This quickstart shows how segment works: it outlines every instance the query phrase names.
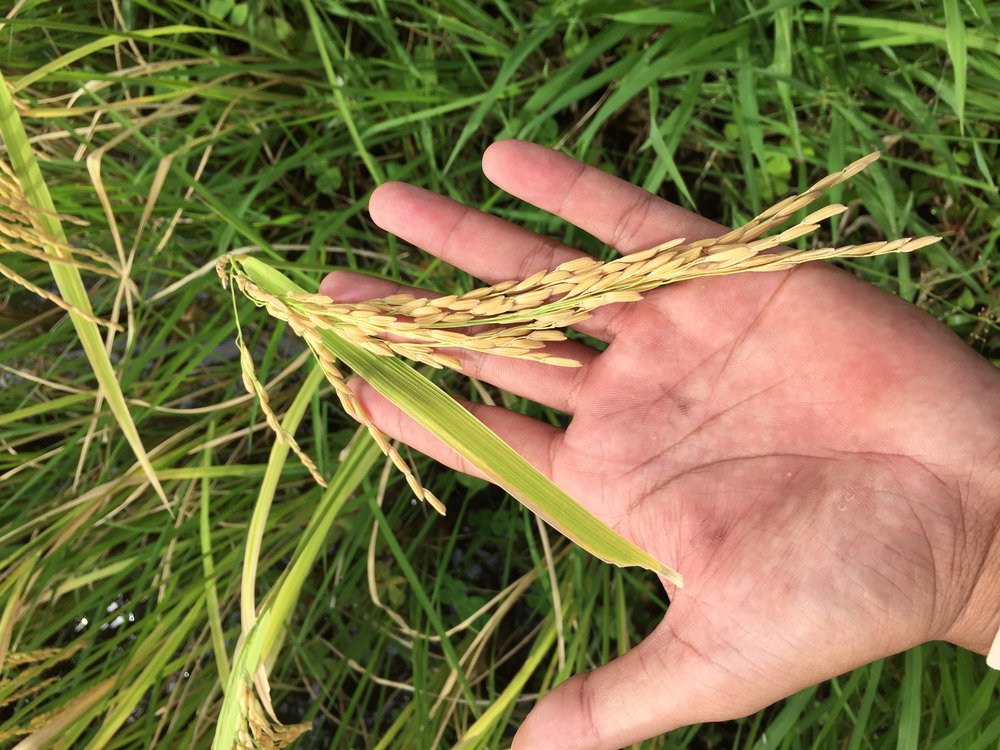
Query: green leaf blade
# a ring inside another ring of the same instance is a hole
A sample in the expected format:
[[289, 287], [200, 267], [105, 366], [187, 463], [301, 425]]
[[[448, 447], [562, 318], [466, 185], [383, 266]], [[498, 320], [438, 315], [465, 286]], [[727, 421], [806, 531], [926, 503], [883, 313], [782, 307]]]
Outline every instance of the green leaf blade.
[[955, 104], [959, 121], [960, 130], [964, 131], [965, 121], [965, 104], [967, 83], [968, 65], [966, 30], [958, 0], [945, 0], [944, 7], [946, 23], [947, 47], [954, 73], [955, 89]]
[[[561, 490], [499, 437], [439, 387], [397, 359], [379, 356], [347, 341], [327, 329], [320, 333], [329, 350], [384, 396], [436, 437], [554, 528], [598, 558], [619, 566], [638, 566], [654, 571], [676, 585], [683, 586], [683, 579], [676, 571], [618, 534]], [[253, 257], [242, 257], [234, 260], [250, 280], [270, 294], [305, 293], [303, 289], [279, 272]]]

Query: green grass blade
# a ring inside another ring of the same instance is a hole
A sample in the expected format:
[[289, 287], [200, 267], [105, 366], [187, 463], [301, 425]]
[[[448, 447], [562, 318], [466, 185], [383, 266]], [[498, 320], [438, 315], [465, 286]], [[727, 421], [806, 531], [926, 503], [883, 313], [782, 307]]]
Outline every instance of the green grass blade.
[[973, 675], [964, 674], [959, 682], [959, 693], [975, 687], [974, 691], [961, 702], [962, 712], [961, 718], [946, 735], [932, 745], [933, 750], [948, 750], [970, 742], [972, 738], [978, 736], [989, 719], [991, 707], [995, 706], [997, 689], [1000, 682], [1000, 671], [988, 670], [977, 687]]
[[52, 73], [61, 69], [102, 49], [116, 45], [131, 39], [142, 40], [150, 40], [159, 37], [201, 33], [241, 39], [243, 35], [221, 29], [216, 29], [187, 25], [172, 25], [156, 28], [142, 29], [127, 33], [117, 32], [107, 35], [88, 43], [80, 45], [69, 52], [39, 67], [30, 73], [19, 78], [14, 86], [14, 91], [19, 92], [40, 81]]
[[557, 634], [556, 616], [554, 612], [547, 620], [530, 653], [522, 666], [491, 706], [465, 733], [458, 743], [454, 746], [454, 750], [477, 750], [484, 747], [522, 692], [526, 683], [552, 648]]
[[[0, 73], [0, 133], [15, 172], [20, 180], [26, 199], [38, 212], [32, 217], [44, 234], [63, 246], [67, 245], [66, 238], [56, 214], [56, 210], [4, 77]], [[70, 312], [70, 317], [104, 396], [122, 432], [138, 459], [144, 472], [164, 506], [169, 511], [169, 503], [140, 438], [109, 358], [96, 323], [78, 314]], [[73, 306], [93, 317], [93, 311], [78, 268], [68, 263], [51, 263], [51, 270], [62, 297]], [[45, 248], [46, 252], [62, 257], [66, 252], [57, 246]]]
[[321, 28], [319, 16], [314, 6], [310, 0], [306, 0], [303, 4], [329, 84], [338, 110], [357, 150], [368, 170], [373, 180], [378, 184], [385, 181], [381, 168], [369, 152], [361, 138], [351, 113], [351, 109], [343, 92], [343, 77], [339, 78], [334, 70], [329, 51], [333, 46]]
[[[475, 716], [479, 713], [459, 657], [454, 645], [448, 635], [440, 614], [434, 605], [407, 557], [382, 510], [374, 498], [369, 495], [366, 499], [370, 509], [379, 524], [379, 531], [394, 556], [410, 586], [410, 590], [416, 598], [428, 619], [431, 626], [439, 638], [439, 642], [445, 661], [455, 674], [464, 697], [469, 703], [469, 709]], [[421, 702], [426, 701], [426, 696], [418, 695], [417, 700]]]
[[914, 750], [919, 746], [922, 705], [923, 663], [923, 648], [913, 648], [905, 653], [905, 666], [899, 698], [900, 703], [897, 741], [896, 750]]
[[[875, 37], [880, 44], [884, 44], [889, 36], [893, 35], [893, 41], [899, 45], [918, 45], [932, 43], [946, 46], [948, 41], [948, 30], [926, 24], [883, 17], [850, 15], [836, 15], [835, 20], [836, 25], [857, 28], [863, 35]], [[966, 31], [964, 35], [965, 46], [969, 49], [979, 50], [1000, 55], [1000, 40], [988, 33], [984, 34], [970, 33]], [[801, 15], [801, 22], [808, 24], [824, 23], [824, 14], [817, 12], [806, 12]]]
[[484, 119], [490, 111], [500, 109], [498, 102], [504, 98], [505, 90], [527, 57], [538, 49], [551, 31], [551, 25], [541, 24], [532, 34], [525, 38], [511, 50], [496, 76], [486, 98], [482, 100], [467, 120], [461, 132], [456, 139], [454, 145], [442, 171], [448, 172], [471, 137], [481, 126]]
[[59, 413], [72, 406], [82, 402], [91, 401], [93, 397], [90, 393], [75, 393], [45, 401], [8, 412], [0, 415], [0, 426], [18, 423], [36, 417], [54, 412]]
[[[213, 649], [220, 682], [225, 684], [229, 677], [229, 665], [226, 659], [225, 641], [222, 624], [222, 616], [216, 584], [215, 563], [213, 556], [210, 517], [211, 501], [210, 478], [206, 475], [201, 477], [201, 500], [199, 512], [199, 536], [204, 576], [205, 605], [211, 633]], [[212, 453], [207, 447], [204, 452], [203, 466], [210, 469]], [[208, 439], [214, 437], [214, 421], [209, 426]]]
[[269, 629], [265, 630], [263, 658], [270, 659], [280, 642], [309, 571], [328, 543], [327, 536], [340, 511], [369, 473], [381, 454], [376, 444], [365, 431], [361, 431], [352, 443], [347, 454], [318, 503], [311, 519], [302, 536], [300, 545], [286, 572], [265, 601], [274, 618]]
[[968, 65], [966, 34], [966, 30], [958, 0], [945, 0], [944, 4], [948, 52], [951, 59], [954, 72], [956, 108], [959, 121], [960, 130], [964, 133], [965, 121], [965, 106]]
[[852, 734], [846, 750], [859, 750], [862, 743], [866, 741], [870, 735], [869, 725], [874, 703], [879, 693], [879, 686], [883, 668], [885, 663], [882, 659], [865, 667], [867, 682], [854, 722], [855, 730]]
[[[257, 571], [263, 542], [264, 530], [290, 447], [288, 440], [276, 440], [272, 447], [266, 470], [250, 520], [244, 554], [241, 594], [241, 623], [246, 634], [256, 618], [256, 602], [255, 589], [257, 581]], [[322, 371], [314, 367], [282, 420], [282, 428], [289, 434], [294, 433], [304, 415], [309, 402], [322, 380]]]
[[17, 614], [21, 604], [21, 598], [37, 558], [37, 554], [24, 563], [16, 575], [12, 577], [14, 584], [13, 589], [0, 615], [0, 675], [4, 674], [5, 662], [12, 638], [14, 627], [17, 621]]
[[[245, 634], [237, 647], [218, 720], [213, 748], [230, 748], [237, 728], [242, 720], [241, 681], [249, 684], [261, 665], [272, 661], [281, 645], [307, 575], [328, 542], [327, 535], [339, 512], [369, 472], [380, 454], [376, 445], [366, 434], [354, 442], [316, 507], [292, 562], [269, 593], [258, 614], [251, 620], [244, 619]], [[294, 429], [301, 420], [309, 400], [313, 397], [320, 378], [315, 375], [321, 371], [316, 367], [283, 422], [286, 429]], [[279, 456], [269, 464], [279, 475], [288, 451], [287, 444], [275, 444]], [[260, 542], [251, 538], [246, 549], [254, 551], [254, 565], [259, 554]], [[252, 587], [254, 580], [243, 581]], [[271, 494], [266, 495], [269, 508]]]
[[760, 740], [754, 746], [754, 750], [764, 750], [770, 747], [779, 747], [784, 739], [793, 732], [802, 720], [802, 715], [816, 694], [817, 688], [813, 686], [788, 698], [781, 710], [768, 725]]
[[[100, 729], [92, 740], [88, 743], [88, 747], [97, 750], [110, 745], [134, 711], [145, 693], [160, 683], [167, 663], [171, 660], [201, 619], [204, 602], [195, 590], [186, 595], [188, 607], [178, 606], [147, 637], [143, 644], [157, 644], [157, 648], [150, 648], [148, 653], [136, 655], [133, 663], [128, 666], [138, 673], [130, 683], [115, 694], [114, 704], [105, 717]], [[183, 618], [175, 623], [172, 618], [179, 618], [183, 613]]]

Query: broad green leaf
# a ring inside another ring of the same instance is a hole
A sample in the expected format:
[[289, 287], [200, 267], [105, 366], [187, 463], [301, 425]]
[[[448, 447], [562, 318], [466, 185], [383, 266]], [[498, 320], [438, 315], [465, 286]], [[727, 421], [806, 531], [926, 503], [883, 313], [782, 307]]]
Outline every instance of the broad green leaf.
[[[618, 534], [580, 505], [520, 456], [506, 443], [435, 384], [396, 358], [379, 356], [350, 343], [330, 331], [322, 331], [323, 341], [330, 351], [382, 394], [445, 444], [481, 471], [550, 525], [602, 560], [621, 566], [637, 565], [656, 572], [677, 585], [682, 585], [681, 575]], [[307, 292], [279, 272], [253, 257], [238, 257], [231, 260], [252, 281], [268, 293], [279, 295], [290, 293], [303, 294]]]

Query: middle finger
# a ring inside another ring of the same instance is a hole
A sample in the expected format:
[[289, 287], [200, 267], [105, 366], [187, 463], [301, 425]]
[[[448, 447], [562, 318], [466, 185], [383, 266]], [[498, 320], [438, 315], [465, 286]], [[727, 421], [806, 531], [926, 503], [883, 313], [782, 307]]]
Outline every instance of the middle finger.
[[[402, 183], [386, 183], [375, 190], [370, 200], [369, 212], [374, 222], [383, 229], [490, 284], [511, 280], [521, 280], [541, 270], [549, 270], [564, 262], [586, 256], [581, 252], [570, 248], [557, 241], [427, 190]], [[606, 343], [611, 337], [607, 327], [610, 310], [602, 308], [594, 311], [591, 318], [572, 326], [577, 330]]]

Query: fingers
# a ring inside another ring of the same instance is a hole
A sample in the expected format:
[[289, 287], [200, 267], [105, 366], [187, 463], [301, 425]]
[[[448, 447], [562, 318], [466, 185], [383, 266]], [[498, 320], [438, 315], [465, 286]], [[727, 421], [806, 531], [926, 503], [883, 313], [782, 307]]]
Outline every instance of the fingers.
[[[360, 378], [354, 378], [348, 383], [376, 427], [389, 436], [405, 443], [452, 469], [492, 481], [458, 455]], [[558, 428], [500, 407], [461, 401], [462, 405], [543, 474], [550, 475], [552, 454], [563, 434]]]
[[550, 149], [523, 141], [508, 140], [493, 143], [483, 156], [483, 173], [500, 188], [583, 229], [624, 254], [644, 249], [678, 237], [694, 240], [723, 233], [726, 228], [657, 197], [639, 187]]
[[[575, 396], [584, 377], [586, 368], [599, 354], [593, 349], [576, 341], [548, 342], [545, 351], [551, 355], [575, 360], [581, 363], [581, 368], [564, 367], [465, 350], [449, 349], [448, 352], [459, 360], [463, 374], [492, 384], [507, 391], [569, 414], [575, 410]], [[342, 302], [357, 302], [398, 293], [427, 294], [422, 291], [348, 271], [336, 271], [326, 276], [320, 285], [320, 292]]]
[[[483, 173], [501, 188], [575, 224], [625, 253], [681, 236], [693, 239], [725, 231], [713, 223], [660, 199], [639, 188], [542, 146], [516, 141], [503, 141], [493, 144], [483, 156]], [[382, 228], [489, 283], [522, 278], [583, 255], [555, 241], [430, 192], [398, 183], [387, 183], [373, 193], [369, 207], [372, 218]], [[631, 307], [619, 304], [595, 310], [592, 318], [575, 326], [580, 331], [604, 341], [611, 341]]]
[[387, 183], [375, 190], [369, 202], [369, 212], [376, 225], [491, 284], [511, 279], [526, 277], [539, 270], [552, 268], [560, 263], [580, 257], [580, 253], [523, 228], [423, 189], [400, 183]]
[[[513, 279], [523, 279], [540, 270], [553, 268], [561, 263], [584, 256], [580, 252], [570, 249], [558, 242], [423, 189], [400, 183], [387, 183], [376, 189], [370, 200], [369, 210], [374, 222], [384, 229], [490, 284]], [[577, 330], [604, 341], [610, 340], [609, 320], [613, 309], [623, 309], [624, 305], [613, 305], [596, 311], [592, 318], [574, 326]]]
[[407, 286], [366, 275], [345, 270], [337, 270], [326, 275], [319, 285], [319, 293], [327, 295], [338, 302], [353, 303], [392, 295], [398, 293], [414, 293], [419, 291]]
[[[483, 156], [483, 172], [498, 187], [544, 210], [560, 216], [625, 254], [636, 252], [679, 237], [694, 240], [724, 234], [728, 229], [659, 198], [636, 186], [553, 150], [527, 142], [509, 140], [493, 143]], [[730, 336], [754, 316], [785, 278], [785, 274], [773, 273], [710, 278], [652, 292], [648, 304], [655, 305], [675, 331], [674, 340], [712, 340]], [[609, 342], [622, 330], [634, 330], [636, 317], [629, 314], [635, 309], [627, 305], [612, 305], [596, 311], [587, 333]], [[744, 318], [732, 317], [734, 312], [743, 314]], [[712, 315], [725, 308], [725, 314]]]

